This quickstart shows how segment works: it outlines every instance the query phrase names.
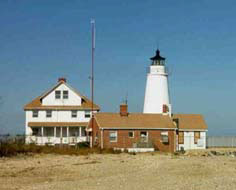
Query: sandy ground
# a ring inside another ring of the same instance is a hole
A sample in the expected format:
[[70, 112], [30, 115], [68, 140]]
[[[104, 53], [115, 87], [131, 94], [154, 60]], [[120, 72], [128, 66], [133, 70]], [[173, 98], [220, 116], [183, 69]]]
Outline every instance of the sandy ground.
[[11, 190], [15, 189], [30, 190], [85, 190], [102, 189], [106, 190], [126, 189], [141, 190], [152, 189], [189, 190], [193, 189], [199, 190], [220, 189], [236, 189], [236, 157], [230, 156], [211, 156], [207, 157], [201, 156], [178, 156], [155, 153], [149, 153], [133, 155], [123, 153], [111, 155], [107, 154], [102, 155], [97, 154], [86, 156], [73, 156], [51, 155], [20, 156], [12, 158], [0, 158], [0, 190]]

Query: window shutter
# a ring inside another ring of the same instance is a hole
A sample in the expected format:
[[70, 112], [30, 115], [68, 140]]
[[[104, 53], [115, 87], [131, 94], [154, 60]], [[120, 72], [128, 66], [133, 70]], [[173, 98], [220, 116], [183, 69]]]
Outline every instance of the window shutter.
[[178, 140], [179, 144], [184, 144], [184, 132], [179, 132]]

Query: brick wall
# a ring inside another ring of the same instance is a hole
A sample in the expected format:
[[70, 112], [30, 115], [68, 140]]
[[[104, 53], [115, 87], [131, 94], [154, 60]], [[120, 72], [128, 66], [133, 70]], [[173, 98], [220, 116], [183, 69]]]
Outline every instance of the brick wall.
[[[140, 132], [143, 131], [147, 131], [148, 133], [148, 139], [153, 145], [155, 149], [164, 152], [174, 152], [175, 150], [175, 139], [176, 139], [174, 130], [133, 130], [121, 129], [117, 130], [105, 129], [102, 132], [99, 128], [97, 123], [94, 119], [94, 124], [93, 129], [94, 127], [93, 138], [93, 146], [97, 146], [105, 148], [132, 148], [134, 143], [140, 142], [141, 137], [140, 136]], [[169, 143], [167, 144], [161, 142], [161, 132], [168, 132], [168, 137]], [[110, 131], [117, 131], [117, 142], [110, 142], [110, 137], [109, 139]], [[128, 137], [128, 132], [134, 132], [134, 137], [132, 138]], [[102, 139], [101, 136], [103, 133], [103, 137]], [[91, 127], [91, 121], [89, 126]]]
[[[134, 143], [139, 143], [141, 138], [140, 136], [140, 132], [143, 131], [147, 131], [148, 133], [148, 141], [153, 144], [154, 148], [157, 150], [165, 152], [174, 152], [175, 150], [175, 131], [171, 130], [168, 131], [168, 135], [169, 143], [165, 144], [161, 142], [161, 132], [163, 132], [163, 130], [108, 130], [104, 130], [103, 134], [103, 147], [106, 148], [132, 148]], [[117, 131], [117, 142], [110, 142], [109, 135], [110, 131]], [[134, 137], [132, 138], [129, 137], [128, 134], [129, 131], [131, 132], [132, 131], [134, 132]], [[101, 137], [100, 140], [101, 142]]]

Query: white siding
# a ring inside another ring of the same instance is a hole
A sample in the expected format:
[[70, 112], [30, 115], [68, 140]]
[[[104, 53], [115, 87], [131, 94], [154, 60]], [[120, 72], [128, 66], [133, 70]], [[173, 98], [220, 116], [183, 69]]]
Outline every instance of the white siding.
[[25, 135], [27, 136], [32, 134], [32, 131], [30, 127], [28, 127], [29, 118], [28, 115], [29, 113], [27, 112], [30, 112], [31, 113], [31, 117], [32, 117], [32, 111], [26, 111], [25, 112], [25, 119], [26, 117], [25, 122]]
[[28, 122], [89, 122], [90, 118], [85, 118], [85, 111], [79, 111], [77, 112], [77, 116], [76, 118], [72, 118], [71, 115], [71, 111], [69, 110], [64, 111], [58, 110], [53, 110], [52, 112], [52, 116], [51, 118], [47, 118], [46, 115], [46, 110], [39, 110], [38, 115], [38, 117], [32, 117], [33, 113], [32, 112], [34, 111], [26, 111], [26, 135], [31, 135], [32, 131], [30, 127], [28, 127]]
[[184, 144], [179, 144], [179, 149], [180, 151], [182, 146], [185, 149], [183, 150], [198, 149], [205, 149], [206, 147], [206, 133], [205, 131], [201, 131], [200, 134], [200, 140], [202, 143], [195, 144], [194, 141], [194, 132], [192, 131], [184, 131]]
[[[62, 84], [54, 90], [44, 98], [43, 97], [42, 104], [43, 105], [47, 105], [45, 106], [52, 105], [60, 105], [58, 106], [69, 105], [80, 106], [81, 104], [81, 97], [64, 84]], [[63, 90], [67, 90], [69, 92], [69, 96], [68, 99], [63, 99]], [[59, 99], [55, 99], [55, 91], [56, 91], [59, 90], [61, 91], [61, 98]]]

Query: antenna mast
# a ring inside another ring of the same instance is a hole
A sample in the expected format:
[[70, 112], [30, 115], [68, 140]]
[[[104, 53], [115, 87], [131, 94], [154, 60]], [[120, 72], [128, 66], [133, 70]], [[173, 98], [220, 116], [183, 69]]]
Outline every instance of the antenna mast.
[[94, 101], [94, 60], [95, 44], [95, 20], [93, 19], [91, 19], [92, 35], [92, 59], [91, 74], [91, 97], [92, 103], [91, 107], [92, 111], [91, 110], [92, 116], [92, 137], [93, 135], [94, 131], [93, 127], [94, 129], [94, 123], [93, 125], [94, 121], [93, 122], [94, 118], [93, 109]]

